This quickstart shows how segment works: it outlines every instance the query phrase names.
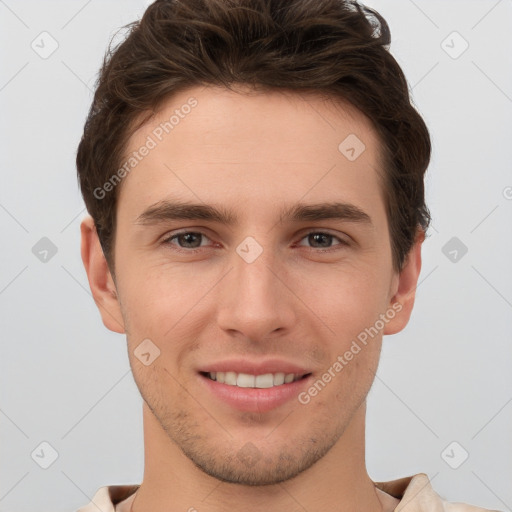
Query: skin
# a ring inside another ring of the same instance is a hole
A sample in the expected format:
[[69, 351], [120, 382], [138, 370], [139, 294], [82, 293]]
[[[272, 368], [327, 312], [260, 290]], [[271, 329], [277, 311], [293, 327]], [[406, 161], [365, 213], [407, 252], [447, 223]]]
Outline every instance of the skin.
[[[155, 117], [132, 135], [126, 153], [137, 150], [156, 127], [193, 96], [199, 103], [123, 180], [119, 194], [115, 248], [115, 280], [108, 269], [90, 216], [82, 221], [82, 256], [93, 295], [107, 329], [127, 335], [129, 361], [143, 400], [145, 459], [144, 479], [138, 492], [119, 506], [117, 510], [168, 512], [196, 509], [201, 512], [305, 510], [314, 511], [393, 510], [399, 501], [376, 489], [365, 468], [365, 401], [378, 366], [382, 337], [402, 330], [410, 319], [421, 262], [421, 231], [400, 273], [393, 270], [388, 225], [380, 179], [379, 140], [369, 120], [348, 104], [327, 101], [319, 95], [276, 92], [252, 94], [211, 87], [194, 87], [167, 100]], [[205, 393], [196, 369], [209, 362], [236, 356], [255, 359], [273, 355], [305, 366], [318, 378], [351, 346], [352, 341], [397, 302], [402, 309], [306, 406], [294, 399], [264, 414], [241, 412]], [[135, 221], [147, 207], [167, 198], [224, 206], [238, 216], [239, 224], [231, 226], [204, 220], [173, 220], [154, 225], [140, 226]], [[355, 204], [371, 217], [371, 225], [339, 219], [280, 223], [280, 208], [300, 201], [306, 204], [339, 201]], [[367, 146], [355, 161], [349, 161], [337, 147], [352, 132]], [[235, 248], [248, 236], [255, 238], [264, 251], [250, 264], [240, 257]], [[146, 367], [133, 352], [147, 337], [160, 349], [160, 356]], [[260, 456], [254, 465], [237, 455], [250, 442]], [[166, 240], [172, 235], [185, 230], [204, 233], [187, 245], [183, 239]], [[307, 234], [321, 232], [335, 236], [316, 243]]]

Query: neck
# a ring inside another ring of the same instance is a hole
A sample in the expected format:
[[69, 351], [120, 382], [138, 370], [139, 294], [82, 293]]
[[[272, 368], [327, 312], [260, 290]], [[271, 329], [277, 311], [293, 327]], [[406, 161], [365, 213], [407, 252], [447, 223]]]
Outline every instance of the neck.
[[309, 512], [331, 511], [344, 512], [363, 510], [370, 512], [380, 512], [385, 509], [393, 509], [397, 502], [376, 489], [367, 473], [365, 465], [365, 423], [366, 403], [363, 402], [340, 438], [325, 456], [308, 469], [292, 479], [274, 485], [250, 486], [222, 482], [206, 474], [194, 465], [169, 438], [145, 403], [144, 410], [145, 467], [143, 482], [135, 495], [130, 499], [133, 512], [181, 512], [185, 511], [218, 512], [230, 509], [256, 512], [264, 509], [271, 512], [300, 508]]

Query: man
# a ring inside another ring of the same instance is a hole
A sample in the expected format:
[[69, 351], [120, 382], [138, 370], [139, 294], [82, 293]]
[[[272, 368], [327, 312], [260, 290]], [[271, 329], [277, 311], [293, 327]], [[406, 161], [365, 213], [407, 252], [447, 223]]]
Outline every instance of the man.
[[106, 328], [127, 336], [129, 358], [135, 380], [143, 398], [145, 469], [142, 484], [102, 487], [82, 512], [95, 510], [128, 512], [258, 510], [355, 511], [484, 511], [466, 504], [449, 504], [434, 492], [425, 473], [379, 484], [370, 480], [365, 467], [365, 402], [377, 369], [383, 335], [395, 334], [405, 328], [412, 311], [429, 215], [424, 199], [423, 177], [430, 158], [430, 140], [425, 124], [410, 102], [403, 72], [387, 50], [390, 39], [387, 23], [376, 13], [353, 2], [290, 0], [161, 0], [150, 6], [124, 42], [106, 57], [77, 157], [80, 185], [89, 214], [82, 222], [82, 256], [91, 289]]

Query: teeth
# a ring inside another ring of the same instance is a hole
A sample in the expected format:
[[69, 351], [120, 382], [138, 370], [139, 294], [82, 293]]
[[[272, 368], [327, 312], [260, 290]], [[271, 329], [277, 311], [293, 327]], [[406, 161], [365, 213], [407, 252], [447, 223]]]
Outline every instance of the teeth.
[[[273, 377], [273, 385], [282, 385], [285, 381], [285, 374], [283, 373], [275, 373]], [[292, 375], [294, 374], [289, 374]]]
[[225, 372], [225, 381], [224, 383], [226, 384], [235, 386], [237, 383], [237, 374], [234, 372]]
[[230, 372], [211, 372], [208, 374], [211, 379], [224, 384], [246, 388], [269, 388], [298, 380], [302, 377], [293, 373], [285, 374], [281, 372], [275, 373], [271, 373], [260, 375], [254, 375], [242, 373]]
[[251, 387], [251, 388], [255, 387], [255, 376], [253, 375], [246, 374], [240, 373], [237, 378], [236, 383], [237, 386], [247, 388]]
[[274, 386], [273, 379], [273, 374], [262, 374], [264, 375], [259, 375], [255, 377], [255, 387], [260, 388], [269, 388]]
[[293, 381], [293, 374], [287, 374], [284, 379], [284, 383], [289, 383]]

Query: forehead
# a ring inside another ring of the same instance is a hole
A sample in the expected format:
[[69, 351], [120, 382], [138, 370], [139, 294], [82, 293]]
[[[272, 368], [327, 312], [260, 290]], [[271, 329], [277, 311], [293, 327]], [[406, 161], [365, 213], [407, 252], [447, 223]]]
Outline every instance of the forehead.
[[128, 196], [131, 211], [139, 210], [169, 195], [211, 203], [229, 200], [249, 211], [251, 204], [270, 205], [274, 199], [289, 197], [297, 201], [309, 199], [313, 202], [344, 199], [352, 201], [381, 198], [380, 181], [380, 143], [370, 121], [350, 104], [318, 93], [287, 91], [258, 91], [241, 86], [235, 92], [223, 88], [202, 86], [186, 89], [166, 100], [151, 119], [133, 133], [127, 145], [124, 159], [137, 158], [136, 163], [123, 180], [118, 203]]

